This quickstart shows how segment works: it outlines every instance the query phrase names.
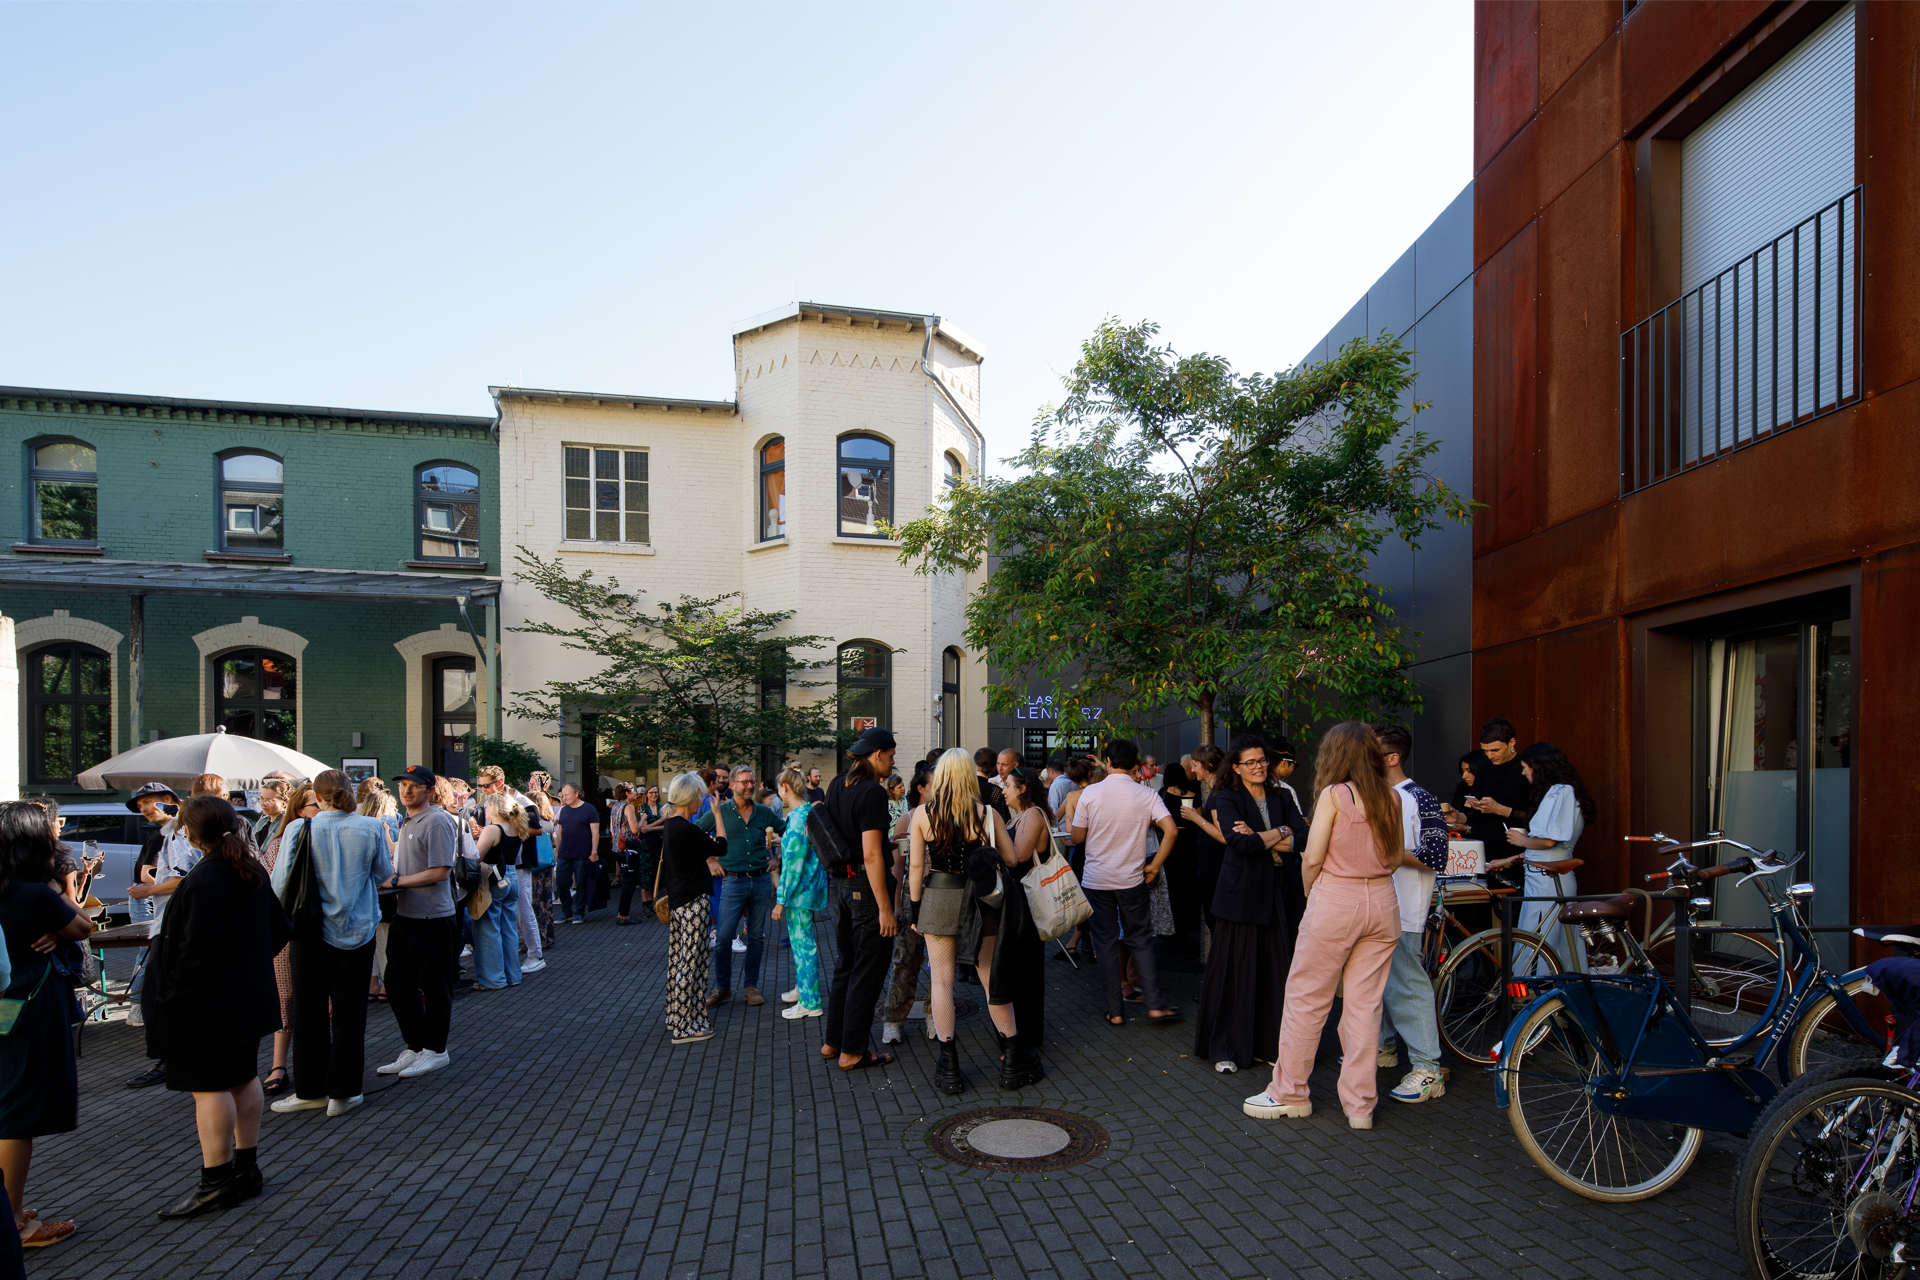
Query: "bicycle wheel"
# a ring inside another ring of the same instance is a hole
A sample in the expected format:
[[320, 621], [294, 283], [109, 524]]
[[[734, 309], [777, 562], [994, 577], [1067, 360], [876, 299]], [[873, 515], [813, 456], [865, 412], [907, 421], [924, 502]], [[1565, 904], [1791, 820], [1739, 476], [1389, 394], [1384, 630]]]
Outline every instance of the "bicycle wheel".
[[[1508, 1029], [1499, 1018], [1501, 963], [1499, 931], [1488, 931], [1469, 938], [1449, 955], [1434, 983], [1440, 1035], [1448, 1051], [1468, 1062], [1491, 1063], [1494, 1059], [1493, 1050]], [[1529, 975], [1537, 970], [1557, 974], [1563, 970], [1556, 954], [1534, 934], [1514, 931], [1514, 975]]]
[[[1888, 1049], [1883, 1041], [1863, 1039], [1838, 1009], [1836, 1000], [1831, 993], [1824, 993], [1810, 1002], [1791, 1032], [1786, 1051], [1781, 1060], [1781, 1075], [1789, 1082], [1814, 1067], [1830, 1063], [1868, 1064], [1883, 1057]], [[1853, 979], [1843, 985], [1849, 997], [1857, 996], [1865, 984], [1864, 979]]]
[[1920, 1126], [1920, 1098], [1896, 1085], [1855, 1079], [1837, 1081], [1777, 1111], [1772, 1121], [1754, 1131], [1735, 1178], [1735, 1231], [1749, 1274], [1762, 1280], [1862, 1280], [1894, 1274], [1887, 1264], [1895, 1245], [1905, 1241], [1908, 1221], [1903, 1206], [1916, 1171], [1914, 1143], [1900, 1140]]
[[1605, 1064], [1560, 996], [1556, 996], [1536, 1008], [1515, 1030], [1507, 1077], [1509, 1119], [1517, 1137], [1535, 1163], [1561, 1186], [1588, 1198], [1610, 1204], [1637, 1201], [1660, 1193], [1684, 1175], [1703, 1145], [1703, 1130], [1610, 1115], [1596, 1107], [1590, 1086]]
[[[1777, 947], [1771, 935], [1744, 931], [1736, 933], [1699, 935], [1691, 949], [1692, 1018], [1708, 1043], [1717, 1046], [1730, 1044], [1753, 1029], [1772, 1002], [1780, 977]], [[1672, 989], [1675, 976], [1673, 934], [1669, 931], [1657, 936], [1645, 951], [1666, 984]]]

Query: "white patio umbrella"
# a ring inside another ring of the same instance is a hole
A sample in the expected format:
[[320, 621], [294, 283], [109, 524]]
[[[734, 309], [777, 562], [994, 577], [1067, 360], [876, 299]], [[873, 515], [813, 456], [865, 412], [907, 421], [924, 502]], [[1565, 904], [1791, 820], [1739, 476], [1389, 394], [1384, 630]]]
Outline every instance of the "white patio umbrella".
[[256, 789], [268, 772], [283, 771], [311, 779], [332, 766], [287, 747], [255, 739], [228, 735], [223, 726], [212, 733], [159, 740], [136, 746], [78, 775], [79, 786], [90, 790], [133, 789], [151, 781], [166, 784], [185, 797], [194, 778], [206, 772], [221, 775], [232, 789]]

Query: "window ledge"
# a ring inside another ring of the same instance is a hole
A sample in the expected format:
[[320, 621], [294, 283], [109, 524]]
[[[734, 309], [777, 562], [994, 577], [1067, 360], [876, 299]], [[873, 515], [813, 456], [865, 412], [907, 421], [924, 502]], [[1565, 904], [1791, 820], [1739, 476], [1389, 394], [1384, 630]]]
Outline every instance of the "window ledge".
[[208, 550], [203, 553], [203, 559], [210, 562], [254, 563], [265, 564], [291, 564], [294, 560], [289, 554], [229, 552], [225, 551]]
[[832, 545], [843, 546], [898, 548], [904, 544], [896, 540], [840, 537], [836, 537], [831, 540]]
[[70, 555], [100, 557], [105, 555], [105, 549], [97, 545], [64, 545], [37, 543], [14, 543], [11, 548], [15, 553], [53, 555]]
[[652, 544], [636, 544], [617, 542], [607, 542], [588, 540], [562, 540], [556, 549], [561, 552], [583, 552], [619, 555], [651, 556], [656, 554]]
[[456, 561], [409, 560], [402, 562], [405, 568], [416, 570], [443, 572], [472, 572], [485, 573], [488, 567], [486, 563], [468, 560]]
[[789, 545], [787, 539], [784, 535], [779, 537], [764, 540], [747, 546], [746, 550], [748, 554], [764, 551]]

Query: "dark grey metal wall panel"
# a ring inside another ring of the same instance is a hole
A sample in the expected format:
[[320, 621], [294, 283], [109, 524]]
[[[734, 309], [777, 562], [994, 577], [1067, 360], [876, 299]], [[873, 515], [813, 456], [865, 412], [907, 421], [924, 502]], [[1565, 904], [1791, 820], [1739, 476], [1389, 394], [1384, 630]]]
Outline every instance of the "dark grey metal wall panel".
[[1328, 334], [1326, 342], [1326, 359], [1336, 355], [1345, 344], [1372, 331], [1368, 323], [1368, 300], [1364, 295]]
[[1458, 779], [1457, 756], [1470, 747], [1475, 728], [1472, 722], [1472, 669], [1470, 655], [1463, 654], [1415, 666], [1411, 671], [1424, 702], [1422, 713], [1412, 717], [1408, 725], [1415, 745], [1409, 775], [1443, 801], [1450, 797]]
[[1414, 557], [1414, 606], [1406, 625], [1419, 632], [1418, 649], [1422, 658], [1429, 659], [1466, 652], [1471, 648], [1472, 624], [1472, 551], [1471, 528], [1463, 525], [1449, 525], [1424, 537]]
[[1415, 295], [1416, 319], [1422, 317], [1437, 303], [1471, 275], [1473, 258], [1473, 185], [1469, 183], [1416, 241], [1416, 274]]
[[1374, 580], [1381, 586], [1391, 590], [1385, 601], [1404, 625], [1412, 625], [1406, 621], [1416, 606], [1415, 555], [1402, 538], [1389, 535], [1371, 561]]
[[1367, 294], [1367, 333], [1371, 336], [1385, 330], [1396, 335], [1403, 335], [1414, 323], [1418, 316], [1415, 306], [1416, 249], [1411, 245], [1374, 284]]
[[1414, 350], [1413, 366], [1417, 373], [1415, 395], [1432, 406], [1417, 417], [1416, 425], [1441, 445], [1430, 466], [1434, 473], [1451, 486], [1470, 493], [1472, 481], [1472, 288], [1464, 283], [1436, 304], [1407, 335], [1407, 345]]

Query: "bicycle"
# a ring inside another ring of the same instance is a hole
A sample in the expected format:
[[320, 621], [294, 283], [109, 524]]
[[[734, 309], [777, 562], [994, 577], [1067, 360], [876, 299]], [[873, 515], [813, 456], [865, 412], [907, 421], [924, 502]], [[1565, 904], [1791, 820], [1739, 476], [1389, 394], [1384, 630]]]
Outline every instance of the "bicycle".
[[1598, 934], [1607, 921], [1632, 957], [1630, 972], [1566, 974], [1515, 980], [1536, 997], [1512, 1022], [1501, 1046], [1495, 1093], [1524, 1149], [1558, 1184], [1594, 1200], [1623, 1203], [1656, 1195], [1684, 1175], [1701, 1148], [1705, 1130], [1747, 1133], [1777, 1090], [1765, 1070], [1778, 1052], [1783, 1082], [1804, 1073], [1812, 1063], [1805, 1057], [1821, 1000], [1867, 1044], [1875, 1034], [1851, 996], [1864, 985], [1864, 970], [1837, 976], [1823, 968], [1800, 913], [1812, 887], [1797, 884], [1781, 895], [1770, 881], [1799, 861], [1762, 850], [1720, 866], [1694, 867], [1684, 855], [1689, 848], [1733, 842], [1719, 838], [1672, 848], [1680, 854], [1667, 873], [1678, 910], [1692, 914], [1712, 905], [1694, 894], [1706, 881], [1738, 872], [1755, 884], [1770, 908], [1777, 944], [1792, 947], [1802, 960], [1794, 980], [1777, 985], [1765, 1015], [1743, 1035], [1723, 1047], [1710, 1044], [1633, 936], [1617, 926], [1637, 905], [1632, 895], [1568, 907], [1562, 916]]

